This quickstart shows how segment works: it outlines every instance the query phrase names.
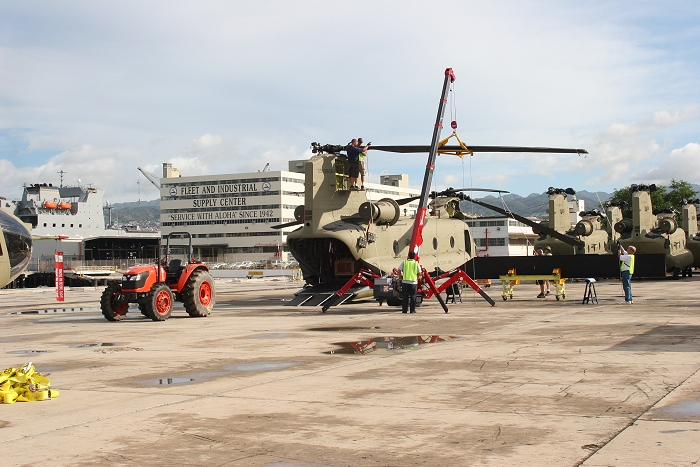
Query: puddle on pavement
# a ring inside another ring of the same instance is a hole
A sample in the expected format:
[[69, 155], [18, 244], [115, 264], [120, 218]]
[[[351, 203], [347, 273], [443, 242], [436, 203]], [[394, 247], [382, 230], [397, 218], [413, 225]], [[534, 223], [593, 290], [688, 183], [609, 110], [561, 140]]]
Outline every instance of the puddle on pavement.
[[327, 354], [367, 354], [377, 351], [413, 350], [422, 345], [454, 340], [458, 336], [435, 336], [423, 335], [421, 336], [404, 336], [398, 337], [388, 336], [359, 341], [333, 343], [340, 348], [324, 352]]
[[315, 463], [284, 461], [273, 461], [275, 462], [270, 462], [263, 464], [263, 467], [342, 467], [336, 464], [327, 464]]
[[272, 361], [274, 362], [258, 362], [225, 366], [224, 369], [207, 372], [199, 372], [182, 375], [175, 377], [175, 376], [151, 379], [137, 382], [138, 385], [145, 386], [156, 386], [179, 385], [202, 382], [218, 377], [225, 376], [237, 372], [258, 372], [279, 370], [305, 364], [302, 362]]
[[10, 343], [29, 339], [32, 337], [24, 336], [11, 336], [13, 337], [8, 337], [0, 338], [0, 343]]
[[313, 328], [309, 328], [308, 331], [322, 331], [331, 332], [344, 331], [367, 330], [377, 330], [381, 327], [370, 327], [348, 326], [339, 326], [337, 327], [327, 327]]
[[191, 383], [195, 381], [195, 378], [177, 377], [168, 377], [166, 378], [154, 379], [141, 382], [140, 384], [148, 386], [159, 386], [174, 385]]
[[250, 336], [250, 338], [255, 339], [272, 339], [288, 337], [292, 335], [293, 334], [287, 333], [264, 333], [266, 334], [262, 334]]
[[79, 344], [71, 346], [73, 348], [98, 347], [109, 347], [116, 346], [120, 345], [116, 343], [111, 343], [105, 342], [103, 343], [91, 343]]
[[293, 362], [277, 361], [275, 362], [261, 362], [242, 364], [233, 365], [225, 367], [226, 370], [236, 372], [245, 372], [270, 371], [284, 369], [303, 364], [300, 362]]
[[38, 314], [46, 314], [69, 313], [90, 313], [97, 312], [101, 313], [101, 307], [72, 307], [70, 308], [53, 308], [37, 310], [30, 310], [20, 311], [5, 313], [7, 315], [15, 315]]
[[18, 350], [14, 351], [11, 351], [6, 353], [13, 354], [35, 354], [46, 353], [50, 353], [53, 351], [47, 350]]
[[700, 419], [700, 400], [693, 400], [691, 401], [686, 401], [680, 402], [664, 407], [655, 409], [654, 412], [674, 417], [679, 417], [685, 419]]

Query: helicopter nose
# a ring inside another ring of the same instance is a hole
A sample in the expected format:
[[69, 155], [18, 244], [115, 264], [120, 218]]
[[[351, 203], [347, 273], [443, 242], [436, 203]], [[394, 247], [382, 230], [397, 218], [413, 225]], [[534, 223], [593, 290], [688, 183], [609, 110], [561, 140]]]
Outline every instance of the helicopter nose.
[[32, 238], [30, 232], [21, 221], [7, 212], [0, 209], [0, 228], [4, 240], [6, 251], [0, 251], [0, 254], [8, 255], [10, 266], [10, 281], [13, 280], [22, 273], [30, 261], [32, 248]]

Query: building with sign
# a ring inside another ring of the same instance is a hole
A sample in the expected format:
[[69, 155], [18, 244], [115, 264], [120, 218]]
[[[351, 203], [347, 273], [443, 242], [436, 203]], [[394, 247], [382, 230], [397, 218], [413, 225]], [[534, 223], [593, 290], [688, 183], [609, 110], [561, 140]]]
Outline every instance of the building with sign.
[[[182, 177], [170, 164], [164, 164], [160, 202], [161, 234], [164, 238], [172, 232], [189, 232], [193, 236], [194, 257], [211, 262], [253, 261], [278, 257], [287, 260], [286, 235], [298, 226], [273, 229], [275, 225], [293, 222], [295, 209], [304, 203], [304, 174], [293, 171], [268, 171], [247, 173]], [[388, 197], [396, 199], [418, 195], [420, 190], [408, 188], [408, 175], [386, 177], [387, 184], [366, 184], [368, 196], [376, 195], [376, 199]], [[290, 161], [290, 169], [297, 170], [295, 165], [301, 161]], [[182, 245], [182, 240], [178, 239], [170, 244]], [[182, 251], [181, 246], [174, 249], [175, 253]]]
[[[521, 222], [506, 216], [489, 216], [468, 219], [467, 223], [470, 227], [475, 243], [477, 256], [528, 256], [533, 254], [534, 243], [539, 236], [534, 233], [531, 227]], [[540, 220], [532, 217], [531, 220], [538, 222]]]

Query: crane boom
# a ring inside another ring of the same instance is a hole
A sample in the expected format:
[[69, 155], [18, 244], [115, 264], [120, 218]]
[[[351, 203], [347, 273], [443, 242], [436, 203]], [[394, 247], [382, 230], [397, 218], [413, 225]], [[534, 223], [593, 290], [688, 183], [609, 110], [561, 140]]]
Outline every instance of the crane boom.
[[432, 180], [438, 149], [438, 144], [442, 127], [444, 112], [450, 85], [456, 79], [452, 68], [445, 69], [445, 78], [432, 140], [430, 147], [429, 155], [423, 182], [419, 206], [416, 215], [409, 250], [414, 252], [416, 261], [419, 261], [419, 255], [420, 247], [423, 241], [422, 236], [422, 232], [425, 221], [429, 201], [430, 187]]
[[159, 178], [157, 177], [153, 174], [138, 166], [138, 170], [146, 177], [148, 181], [152, 184], [158, 189], [160, 190], [161, 187]]

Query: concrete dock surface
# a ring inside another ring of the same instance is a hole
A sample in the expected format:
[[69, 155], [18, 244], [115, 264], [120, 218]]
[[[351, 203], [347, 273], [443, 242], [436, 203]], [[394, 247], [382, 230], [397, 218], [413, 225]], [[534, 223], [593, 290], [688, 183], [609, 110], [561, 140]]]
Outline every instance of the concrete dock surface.
[[537, 299], [538, 287], [533, 282], [516, 286], [514, 300], [502, 301], [500, 285], [485, 290], [497, 301], [494, 308], [470, 290], [445, 314], [433, 298], [411, 315], [373, 301], [344, 305], [322, 315], [320, 308], [284, 306], [299, 284], [273, 279], [240, 281], [216, 280], [217, 303], [211, 317], [189, 318], [179, 303], [169, 320], [155, 323], [132, 308], [123, 322], [107, 322], [98, 311], [101, 289], [67, 289], [65, 303], [57, 304], [52, 289], [0, 290], [0, 352], [3, 368], [20, 366], [30, 360], [61, 394], [53, 400], [0, 405], [0, 440], [4, 465], [31, 466], [254, 466], [289, 467], [384, 466], [688, 466], [700, 463], [700, 277], [677, 280], [633, 281], [634, 305], [625, 305], [619, 281], [596, 282], [599, 304], [582, 304], [584, 282], [567, 283], [566, 300]]

